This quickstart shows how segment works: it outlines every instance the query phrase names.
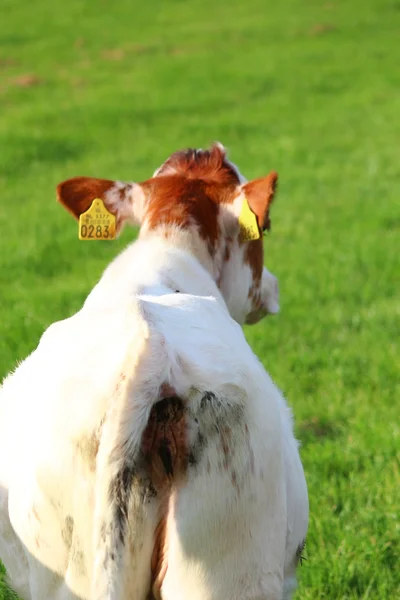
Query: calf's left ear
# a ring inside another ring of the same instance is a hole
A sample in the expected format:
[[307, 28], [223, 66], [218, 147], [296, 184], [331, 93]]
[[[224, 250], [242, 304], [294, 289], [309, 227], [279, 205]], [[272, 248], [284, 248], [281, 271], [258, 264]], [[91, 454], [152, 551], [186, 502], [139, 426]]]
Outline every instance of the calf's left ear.
[[247, 199], [250, 208], [257, 218], [258, 225], [262, 231], [270, 229], [271, 222], [270, 224], [269, 210], [275, 194], [278, 180], [278, 174], [274, 171], [267, 176], [253, 180], [245, 184], [243, 184], [242, 189]]
[[76, 219], [89, 208], [95, 198], [100, 198], [109, 212], [115, 215], [117, 232], [118, 234], [125, 223], [136, 225], [141, 223], [145, 208], [145, 196], [142, 187], [136, 183], [125, 183], [117, 181], [87, 177], [76, 177], [60, 183], [57, 187], [57, 199]]

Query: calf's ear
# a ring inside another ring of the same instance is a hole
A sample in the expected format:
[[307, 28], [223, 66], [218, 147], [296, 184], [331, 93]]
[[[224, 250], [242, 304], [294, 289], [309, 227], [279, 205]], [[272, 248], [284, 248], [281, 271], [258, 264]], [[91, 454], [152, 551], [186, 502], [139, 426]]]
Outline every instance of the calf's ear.
[[259, 178], [243, 184], [242, 189], [247, 199], [250, 208], [257, 218], [258, 225], [262, 231], [270, 229], [271, 222], [270, 224], [269, 210], [275, 194], [278, 180], [278, 174], [274, 171], [265, 177]]
[[76, 177], [62, 182], [57, 187], [57, 199], [76, 219], [89, 208], [95, 198], [100, 198], [109, 212], [115, 215], [117, 233], [119, 233], [125, 223], [129, 223], [133, 225], [140, 225], [143, 218], [145, 207], [145, 195], [141, 185], [134, 183], [126, 183], [118, 181], [88, 177]]

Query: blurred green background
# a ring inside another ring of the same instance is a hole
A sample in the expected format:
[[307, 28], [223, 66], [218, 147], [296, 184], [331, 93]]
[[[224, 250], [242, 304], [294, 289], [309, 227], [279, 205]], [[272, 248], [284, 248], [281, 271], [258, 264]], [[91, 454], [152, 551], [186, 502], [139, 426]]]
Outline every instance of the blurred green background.
[[[276, 168], [280, 176], [279, 194], [272, 211], [272, 234], [266, 238], [266, 265], [280, 278], [281, 314], [245, 331], [249, 341], [293, 408], [309, 489], [311, 515], [305, 562], [299, 570], [298, 599], [392, 599], [400, 597], [399, 542], [399, 396], [400, 54], [400, 0], [241, 0], [156, 0], [138, 3], [131, 0], [55, 1], [0, 0], [0, 373], [2, 377], [36, 345], [44, 327], [75, 312], [110, 260], [137, 234], [131, 228], [117, 242], [79, 243], [75, 221], [54, 201], [57, 182], [76, 175], [143, 181], [174, 151], [185, 146], [204, 147], [220, 139], [247, 178], [261, 176]], [[0, 574], [0, 600], [11, 599]]]

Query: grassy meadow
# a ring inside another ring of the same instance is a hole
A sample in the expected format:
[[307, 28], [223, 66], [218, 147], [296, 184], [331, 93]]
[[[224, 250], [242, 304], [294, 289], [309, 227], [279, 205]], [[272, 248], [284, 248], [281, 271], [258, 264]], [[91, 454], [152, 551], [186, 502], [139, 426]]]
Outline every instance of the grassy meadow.
[[[75, 221], [55, 202], [56, 183], [77, 174], [142, 181], [172, 152], [186, 146], [204, 147], [220, 139], [249, 179], [277, 170], [280, 176], [279, 193], [272, 212], [272, 231], [265, 241], [267, 266], [280, 278], [281, 314], [246, 330], [248, 340], [292, 405], [310, 494], [310, 527], [296, 600], [400, 599], [399, 458], [399, 394], [400, 62], [400, 0], [198, 0], [108, 1], [0, 0], [0, 377], [35, 347], [45, 327], [77, 310], [109, 261], [137, 234], [127, 229], [117, 242], [79, 243]], [[0, 564], [0, 600], [14, 598], [5, 585]]]

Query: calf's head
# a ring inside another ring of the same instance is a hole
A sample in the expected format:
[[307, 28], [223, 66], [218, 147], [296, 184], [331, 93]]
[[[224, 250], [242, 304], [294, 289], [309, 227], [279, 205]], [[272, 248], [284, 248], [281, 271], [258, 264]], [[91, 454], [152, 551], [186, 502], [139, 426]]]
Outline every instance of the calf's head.
[[156, 235], [171, 239], [172, 244], [181, 245], [197, 257], [215, 280], [226, 302], [231, 315], [239, 323], [255, 323], [268, 313], [276, 313], [279, 309], [277, 280], [264, 266], [263, 232], [270, 228], [270, 206], [274, 196], [278, 176], [274, 171], [266, 176], [247, 182], [235, 166], [227, 158], [222, 144], [214, 144], [210, 150], [189, 149], [173, 153], [154, 174], [152, 178], [140, 183], [130, 183], [85, 177], [78, 177], [62, 182], [57, 189], [59, 201], [77, 218], [89, 208], [94, 198], [101, 198], [108, 210], [116, 216], [117, 233], [127, 223], [141, 225], [140, 237]]

